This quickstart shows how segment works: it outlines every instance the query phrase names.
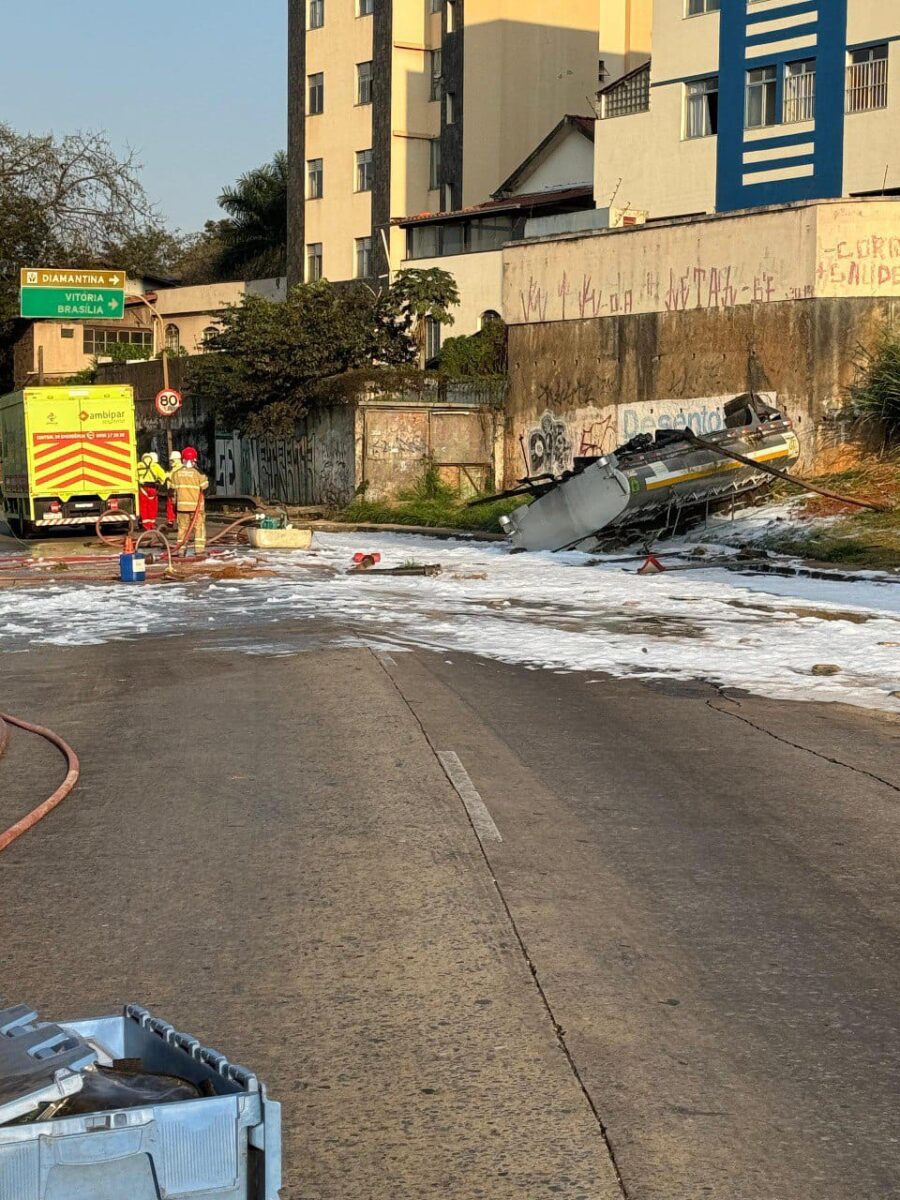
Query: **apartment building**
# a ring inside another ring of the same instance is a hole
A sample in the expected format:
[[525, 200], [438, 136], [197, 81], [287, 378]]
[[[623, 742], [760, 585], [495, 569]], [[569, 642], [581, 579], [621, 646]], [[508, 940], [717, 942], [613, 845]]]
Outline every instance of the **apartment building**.
[[601, 85], [648, 58], [651, 0], [571, 0], [550, 4], [540, 0], [289, 0], [290, 281], [382, 277], [405, 257], [404, 235], [390, 220], [411, 214], [457, 210], [486, 200], [559, 121], [563, 114], [582, 111]]
[[733, 210], [799, 201], [900, 193], [900, 8], [897, 0], [656, 0], [653, 17], [652, 61], [603, 89], [597, 138], [595, 191], [598, 207], [612, 203], [648, 210], [652, 218]]

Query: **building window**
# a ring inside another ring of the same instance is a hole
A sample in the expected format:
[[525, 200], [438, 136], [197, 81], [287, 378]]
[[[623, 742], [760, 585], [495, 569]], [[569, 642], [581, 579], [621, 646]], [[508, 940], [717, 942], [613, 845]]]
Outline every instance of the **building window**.
[[440, 353], [442, 326], [440, 322], [431, 317], [427, 317], [425, 321], [425, 360], [427, 365], [436, 361]]
[[209, 350], [213, 348], [213, 341], [222, 330], [213, 324], [204, 328], [201, 338], [200, 344], [204, 349]]
[[371, 105], [373, 100], [373, 61], [367, 61], [357, 64], [357, 105]]
[[446, 33], [452, 33], [456, 31], [457, 27], [457, 7], [456, 0], [445, 0], [444, 7], [446, 15]]
[[311, 29], [321, 28], [324, 24], [324, 6], [325, 0], [309, 0], [308, 15], [308, 28]]
[[877, 44], [850, 52], [847, 79], [847, 97], [846, 110], [848, 114], [887, 108], [888, 102], [888, 44]]
[[319, 280], [323, 277], [323, 247], [322, 243], [307, 244], [306, 251], [306, 282], [315, 282]]
[[307, 191], [306, 195], [309, 200], [322, 198], [323, 194], [323, 159], [319, 158], [307, 161]]
[[648, 111], [650, 106], [650, 62], [632, 71], [600, 91], [601, 109], [601, 119], [609, 119]]
[[438, 13], [442, 11], [443, 5], [443, 0], [429, 0], [430, 13]]
[[718, 133], [718, 77], [714, 76], [706, 79], [698, 80], [685, 85], [685, 138], [690, 139], [712, 136]]
[[439, 101], [442, 96], [442, 50], [438, 49], [429, 52], [430, 95], [430, 101]]
[[168, 324], [165, 328], [165, 338], [166, 350], [176, 355], [180, 349], [180, 332], [178, 326], [174, 324]]
[[502, 322], [502, 318], [499, 312], [495, 310], [487, 310], [480, 315], [480, 328], [483, 329], [487, 326], [494, 323]]
[[747, 128], [758, 128], [776, 124], [776, 69], [773, 65], [747, 71], [745, 124]]
[[153, 335], [150, 330], [138, 329], [112, 329], [85, 327], [83, 331], [83, 350], [86, 355], [106, 355], [112, 346], [124, 344], [138, 346], [150, 353], [153, 351]]
[[816, 66], [815, 60], [806, 60], [786, 64], [784, 82], [783, 123], [795, 123], [815, 120]]
[[324, 74], [320, 72], [308, 76], [308, 102], [307, 111], [308, 115], [315, 115], [322, 114], [324, 110]]
[[693, 16], [711, 12], [716, 12], [720, 10], [720, 0], [687, 0], [686, 7], [686, 16]]
[[429, 146], [430, 155], [429, 168], [429, 190], [436, 190], [440, 188], [441, 178], [441, 142], [439, 138], [430, 139]]
[[446, 125], [453, 125], [456, 121], [456, 98], [455, 94], [447, 91], [445, 99], [445, 121]]
[[443, 187], [443, 196], [442, 211], [447, 212], [451, 212], [453, 209], [453, 194], [451, 184], [445, 183]]
[[355, 239], [355, 277], [363, 279], [370, 278], [373, 274], [373, 240], [371, 236]]
[[369, 192], [373, 190], [374, 173], [373, 153], [371, 149], [356, 152], [356, 177], [355, 188], [356, 192]]
[[374, 10], [374, 0], [356, 0], [356, 15], [360, 17], [373, 14]]

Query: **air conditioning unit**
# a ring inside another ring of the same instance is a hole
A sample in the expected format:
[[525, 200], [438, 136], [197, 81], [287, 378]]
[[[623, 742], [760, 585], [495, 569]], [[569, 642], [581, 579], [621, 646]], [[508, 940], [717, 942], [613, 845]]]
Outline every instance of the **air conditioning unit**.
[[609, 212], [609, 228], [621, 228], [646, 224], [649, 216], [648, 210], [641, 210], [630, 208], [620, 208], [610, 207]]

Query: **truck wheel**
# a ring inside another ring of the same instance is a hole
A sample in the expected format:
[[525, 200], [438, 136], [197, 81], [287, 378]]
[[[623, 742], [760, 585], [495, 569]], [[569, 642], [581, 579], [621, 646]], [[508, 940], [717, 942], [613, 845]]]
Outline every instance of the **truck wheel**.
[[7, 522], [14, 537], [23, 540], [27, 540], [34, 536], [35, 529], [33, 523], [22, 518], [16, 517], [10, 517]]

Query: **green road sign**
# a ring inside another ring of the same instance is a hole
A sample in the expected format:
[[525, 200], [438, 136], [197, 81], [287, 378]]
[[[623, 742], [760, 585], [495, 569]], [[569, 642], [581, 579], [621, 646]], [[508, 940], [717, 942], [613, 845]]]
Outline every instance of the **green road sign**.
[[114, 320], [124, 318], [124, 290], [110, 289], [24, 288], [21, 293], [21, 317], [26, 318], [50, 318], [63, 320], [94, 319]]
[[21, 271], [20, 314], [23, 318], [33, 318], [66, 320], [122, 320], [125, 312], [125, 272], [103, 271], [69, 271], [40, 268], [25, 268]]

